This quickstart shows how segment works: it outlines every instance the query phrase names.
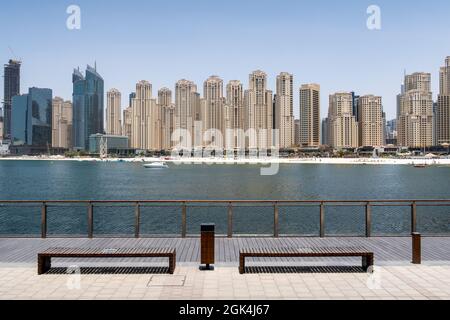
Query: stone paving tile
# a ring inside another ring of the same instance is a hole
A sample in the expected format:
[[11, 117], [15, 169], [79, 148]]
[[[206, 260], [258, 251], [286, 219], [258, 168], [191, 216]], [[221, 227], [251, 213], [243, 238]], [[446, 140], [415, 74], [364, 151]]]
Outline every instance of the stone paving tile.
[[[102, 300], [117, 299], [173, 299], [177, 300], [204, 299], [232, 300], [247, 299], [262, 300], [269, 299], [315, 299], [352, 300], [441, 299], [450, 300], [450, 266], [388, 266], [378, 267], [378, 282], [374, 280], [375, 287], [368, 286], [369, 274], [316, 274], [312, 273], [288, 274], [252, 274], [240, 275], [236, 267], [217, 267], [215, 272], [201, 272], [197, 268], [180, 265], [176, 271], [176, 275], [158, 275], [164, 285], [153, 287], [147, 286], [153, 275], [83, 275], [79, 276], [67, 275], [49, 275], [37, 276], [35, 267], [0, 267], [0, 300], [19, 299], [81, 299], [89, 300], [98, 299]], [[185, 277], [184, 285], [173, 286], [171, 280], [181, 276]], [[80, 278], [80, 290], [76, 285]]]

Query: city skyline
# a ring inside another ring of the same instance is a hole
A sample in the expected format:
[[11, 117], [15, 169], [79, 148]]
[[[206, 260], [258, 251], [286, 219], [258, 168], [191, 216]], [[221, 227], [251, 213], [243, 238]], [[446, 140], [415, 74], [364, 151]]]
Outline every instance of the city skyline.
[[[146, 78], [155, 88], [170, 87], [177, 79], [188, 78], [200, 86], [211, 74], [218, 74], [226, 84], [230, 80], [239, 79], [246, 85], [247, 74], [253, 70], [264, 70], [268, 75], [268, 88], [275, 91], [276, 77], [280, 72], [293, 73], [295, 92], [303, 83], [317, 83], [321, 85], [321, 101], [327, 101], [328, 94], [341, 91], [354, 91], [361, 95], [372, 94], [383, 97], [384, 109], [389, 120], [395, 118], [396, 98], [404, 72], [431, 72], [433, 100], [437, 100], [440, 60], [450, 52], [450, 45], [441, 40], [449, 33], [450, 27], [443, 22], [450, 3], [436, 0], [433, 6], [417, 2], [413, 8], [404, 1], [393, 3], [378, 0], [382, 15], [382, 30], [370, 31], [366, 26], [368, 1], [360, 1], [345, 6], [323, 0], [313, 4], [296, 1], [284, 1], [278, 6], [269, 6], [272, 2], [266, 0], [258, 8], [252, 0], [234, 7], [223, 4], [194, 5], [175, 1], [166, 1], [115, 3], [78, 1], [82, 15], [81, 30], [70, 31], [65, 26], [67, 3], [42, 2], [38, 4], [28, 3], [24, 6], [19, 0], [0, 13], [1, 20], [11, 28], [0, 28], [0, 34], [14, 29], [14, 37], [3, 37], [9, 40], [0, 50], [1, 62], [16, 57], [23, 61], [22, 90], [33, 86], [53, 88], [56, 94], [66, 99], [71, 98], [71, 83], [67, 74], [74, 66], [98, 63], [99, 72], [105, 77], [105, 88], [118, 88], [122, 93], [122, 108], [127, 107], [127, 94], [133, 91], [135, 82]], [[40, 17], [25, 27], [12, 19], [19, 9], [24, 18]], [[171, 14], [167, 19], [155, 13], [167, 11]], [[321, 114], [326, 115], [327, 104], [321, 104]], [[142, 41], [142, 30], [152, 30]], [[412, 46], [418, 41], [425, 41], [426, 46]], [[298, 105], [298, 95], [294, 93], [294, 106]], [[265, 41], [272, 41], [272, 46], [261, 46]], [[110, 20], [121, 21], [117, 26], [111, 24]], [[220, 24], [220, 28], [207, 28], [213, 24]], [[414, 50], [404, 51], [410, 43]], [[298, 118], [298, 108], [294, 108], [294, 116]], [[110, 43], [124, 43], [120, 48]], [[226, 23], [232, 14], [233, 24]], [[265, 22], [260, 25], [254, 24], [261, 19]], [[213, 30], [217, 31], [216, 37], [211, 37]], [[48, 38], [38, 36], [48, 33]], [[13, 48], [13, 55], [7, 47]], [[60, 58], [64, 49], [64, 59]], [[418, 18], [422, 23], [416, 24]]]
[[[132, 148], [140, 150], [169, 150], [180, 133], [174, 129], [188, 130], [188, 140], [182, 139], [184, 148], [203, 146], [210, 141], [217, 147], [235, 148], [242, 147], [237, 129], [249, 135], [249, 141], [245, 143], [247, 148], [289, 148], [294, 147], [294, 132], [299, 132], [295, 128], [293, 115], [293, 75], [285, 72], [278, 74], [275, 93], [267, 87], [267, 73], [258, 69], [249, 74], [249, 87], [245, 91], [240, 81], [232, 80], [224, 87], [224, 81], [218, 76], [211, 76], [204, 81], [203, 98], [198, 91], [198, 87], [194, 82], [183, 79], [175, 84], [175, 103], [172, 102], [172, 91], [167, 88], [158, 89], [157, 98], [153, 99], [152, 84], [144, 79], [137, 83], [135, 92], [130, 95], [130, 106], [124, 111], [122, 122], [121, 92], [114, 88], [106, 92], [106, 112], [104, 104], [104, 80], [97, 70], [97, 65], [93, 68], [88, 65], [84, 76], [79, 68], [73, 70], [73, 121], [63, 114], [62, 98], [49, 99], [49, 118], [54, 108], [53, 122], [47, 144], [71, 146], [76, 150], [87, 150], [91, 135], [106, 133], [113, 136], [126, 135]], [[385, 145], [388, 132], [386, 115], [383, 109], [382, 97], [373, 94], [361, 96], [353, 92], [338, 92], [329, 95], [328, 113], [322, 124], [322, 132], [318, 132], [320, 117], [320, 84], [304, 84], [299, 89], [300, 99], [299, 108], [301, 116], [301, 147], [317, 147], [322, 134], [326, 144], [336, 149], [371, 146], [380, 147]], [[439, 68], [439, 94], [437, 102], [433, 101], [431, 90], [431, 74], [421, 72], [405, 75], [397, 100], [398, 146], [403, 147], [423, 148], [449, 143], [441, 138], [448, 133], [448, 82], [450, 56], [446, 56], [444, 65]], [[27, 95], [19, 95], [12, 98], [13, 129], [12, 137], [16, 146], [16, 138], [22, 134], [20, 122], [25, 120], [25, 109], [18, 99], [24, 99]], [[5, 67], [5, 80], [10, 77], [11, 59]], [[68, 127], [72, 127], [72, 136], [66, 136]], [[19, 141], [29, 141], [25, 134]], [[5, 85], [5, 93], [9, 94], [10, 87]], [[211, 133], [211, 129], [218, 130], [219, 134]], [[33, 142], [33, 146], [46, 145]], [[46, 116], [36, 116], [39, 121]], [[248, 130], [256, 130], [253, 134]], [[250, 138], [255, 133], [254, 140]]]

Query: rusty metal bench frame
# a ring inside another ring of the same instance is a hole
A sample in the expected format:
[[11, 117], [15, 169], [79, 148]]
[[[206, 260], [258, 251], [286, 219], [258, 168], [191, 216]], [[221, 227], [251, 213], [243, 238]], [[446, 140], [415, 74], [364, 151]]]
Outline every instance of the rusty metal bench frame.
[[374, 265], [374, 253], [367, 250], [361, 247], [343, 247], [339, 248], [324, 247], [316, 248], [245, 248], [240, 250], [239, 269], [240, 274], [245, 274], [245, 260], [247, 257], [260, 258], [271, 257], [275, 258], [296, 257], [362, 257], [362, 268], [366, 271], [372, 266]]
[[41, 275], [49, 271], [51, 267], [51, 259], [54, 258], [169, 258], [169, 273], [173, 275], [176, 265], [176, 250], [173, 248], [116, 248], [112, 249], [98, 248], [51, 248], [38, 254], [38, 275]]

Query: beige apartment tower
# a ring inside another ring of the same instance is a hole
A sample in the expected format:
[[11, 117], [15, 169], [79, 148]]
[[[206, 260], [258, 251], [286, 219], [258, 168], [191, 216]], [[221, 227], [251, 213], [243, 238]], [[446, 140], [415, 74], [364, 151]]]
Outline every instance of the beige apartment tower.
[[204, 101], [206, 110], [205, 111], [206, 118], [201, 118], [206, 126], [206, 130], [216, 130], [220, 132], [219, 137], [215, 137], [214, 139], [219, 139], [221, 136], [221, 141], [211, 141], [208, 143], [214, 143], [215, 146], [222, 148], [224, 147], [225, 123], [225, 100], [223, 94], [223, 80], [216, 76], [210, 76], [204, 83]]
[[132, 148], [143, 150], [161, 150], [161, 111], [155, 99], [152, 99], [152, 85], [146, 81], [140, 81], [136, 86], [136, 98], [132, 99], [132, 117], [131, 144]]
[[121, 107], [121, 93], [116, 89], [112, 89], [107, 92], [107, 98], [106, 121], [107, 127], [106, 131], [108, 135], [115, 135], [119, 136], [122, 135], [121, 120], [121, 116], [122, 112]]
[[444, 66], [440, 68], [440, 91], [438, 97], [438, 104], [436, 116], [436, 142], [438, 145], [449, 144], [450, 142], [450, 56], [446, 58]]
[[405, 77], [403, 92], [399, 95], [397, 108], [398, 116], [398, 142], [399, 146], [408, 147], [423, 148], [428, 147], [433, 145], [433, 104], [431, 88], [431, 74], [427, 73], [414, 73]]
[[194, 143], [195, 123], [200, 120], [200, 96], [197, 91], [197, 86], [191, 81], [183, 79], [176, 82], [175, 95], [175, 126], [176, 130], [184, 131], [188, 134], [178, 141], [179, 146], [189, 149], [193, 149]]
[[72, 148], [72, 126], [73, 114], [72, 103], [69, 101], [65, 101], [59, 97], [54, 97], [52, 104], [52, 147], [57, 148], [64, 148], [68, 149]]
[[129, 146], [133, 145], [132, 144], [131, 137], [132, 139], [132, 107], [130, 106], [123, 111], [123, 119], [122, 134], [123, 136], [127, 136], [129, 139]]
[[358, 101], [358, 114], [359, 136], [359, 142], [360, 146], [380, 147], [384, 145], [384, 123], [382, 101], [382, 96], [366, 95], [360, 97]]
[[343, 92], [339, 92], [329, 96], [329, 106], [328, 121], [329, 125], [328, 136], [329, 142], [332, 147], [337, 149], [356, 148], [360, 145], [358, 139], [359, 131], [357, 120], [353, 114], [353, 98], [351, 93]]
[[316, 147], [320, 146], [320, 129], [321, 125], [320, 114], [320, 86], [317, 84], [305, 84], [300, 87], [300, 109], [299, 134], [299, 147]]
[[273, 145], [273, 92], [267, 89], [267, 75], [262, 71], [258, 70], [249, 75], [249, 90], [245, 91], [245, 101], [246, 115], [245, 128], [248, 134], [249, 130], [255, 132], [254, 137], [251, 133], [246, 144], [247, 147], [253, 149], [270, 149]]
[[281, 148], [291, 148], [294, 144], [294, 126], [293, 103], [293, 75], [285, 72], [278, 74], [276, 83], [275, 114], [275, 123], [274, 128], [278, 130], [279, 146]]
[[236, 148], [245, 149], [245, 141], [243, 141], [244, 137], [240, 136], [245, 129], [244, 122], [245, 124], [244, 92], [243, 87], [241, 82], [237, 80], [232, 80], [227, 84], [226, 91], [226, 124], [225, 128], [226, 132], [225, 141], [227, 148]]
[[162, 142], [161, 142], [163, 150], [170, 150], [173, 148], [172, 135], [175, 130], [175, 106], [172, 102], [172, 91], [167, 88], [163, 88], [158, 91], [158, 105], [160, 106], [162, 119], [161, 120], [161, 136]]

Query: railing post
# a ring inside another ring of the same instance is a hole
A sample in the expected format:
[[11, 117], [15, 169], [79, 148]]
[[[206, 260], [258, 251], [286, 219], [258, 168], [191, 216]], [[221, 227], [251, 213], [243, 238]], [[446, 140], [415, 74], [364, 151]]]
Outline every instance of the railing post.
[[321, 202], [320, 207], [320, 237], [323, 238], [325, 237], [325, 211], [324, 202]]
[[371, 205], [369, 201], [366, 205], [365, 217], [366, 223], [366, 236], [367, 238], [371, 237]]
[[414, 200], [411, 206], [411, 232], [414, 233], [415, 233], [417, 229], [416, 230], [417, 213], [417, 205], [415, 201]]
[[274, 237], [277, 238], [279, 237], [279, 214], [278, 203], [275, 203], [274, 206]]
[[44, 201], [42, 204], [41, 211], [41, 238], [43, 239], [47, 238], [47, 205]]
[[415, 264], [421, 264], [421, 234], [416, 232], [414, 233], [412, 233], [412, 263]]
[[186, 222], [187, 218], [186, 219], [187, 209], [186, 204], [187, 203], [183, 202], [182, 209], [182, 230], [181, 234], [182, 238], [186, 238], [187, 230], [187, 225], [186, 227], [187, 220]]
[[93, 204], [94, 203], [90, 202], [88, 204], [88, 238], [91, 239], [93, 238]]
[[232, 238], [233, 236], [233, 209], [232, 204], [230, 201], [228, 208], [228, 238]]
[[135, 206], [135, 238], [139, 238], [140, 236], [140, 204], [138, 201]]

